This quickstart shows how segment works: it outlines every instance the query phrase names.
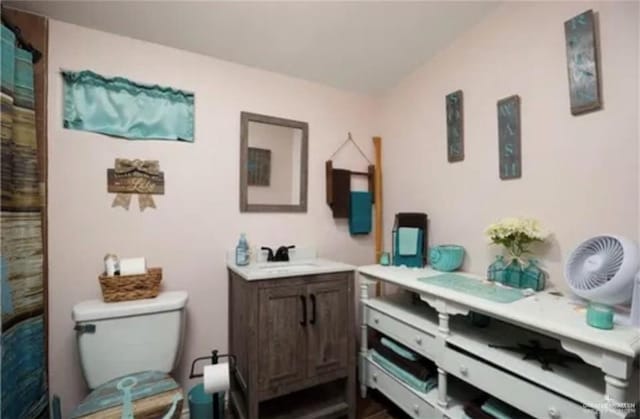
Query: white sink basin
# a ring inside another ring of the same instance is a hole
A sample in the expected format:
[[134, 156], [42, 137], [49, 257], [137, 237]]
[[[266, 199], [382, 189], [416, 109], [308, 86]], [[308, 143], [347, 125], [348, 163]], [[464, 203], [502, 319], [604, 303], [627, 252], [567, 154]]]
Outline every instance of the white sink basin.
[[237, 266], [235, 263], [235, 255], [234, 251], [229, 251], [227, 259], [227, 267], [246, 280], [263, 280], [294, 277], [343, 272], [350, 272], [355, 271], [355, 266], [320, 258], [315, 257], [315, 252], [311, 253], [307, 252], [302, 254], [299, 248], [296, 252], [298, 256], [305, 255], [309, 255], [309, 257], [301, 258], [293, 258], [288, 262], [268, 262], [264, 260], [245, 266]]
[[269, 274], [300, 273], [301, 272], [316, 270], [318, 268], [318, 264], [314, 263], [292, 263], [285, 262], [279, 263], [267, 264], [255, 267], [254, 269], [258, 270], [262, 273]]

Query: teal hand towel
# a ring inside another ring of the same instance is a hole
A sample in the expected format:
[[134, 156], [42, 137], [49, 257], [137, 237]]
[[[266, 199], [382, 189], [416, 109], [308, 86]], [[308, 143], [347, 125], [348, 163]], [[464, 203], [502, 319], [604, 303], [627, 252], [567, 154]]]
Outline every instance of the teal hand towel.
[[515, 408], [501, 401], [494, 398], [490, 398], [481, 406], [481, 410], [488, 414], [493, 416], [498, 419], [513, 419], [520, 418], [524, 416], [522, 412]]
[[412, 361], [416, 361], [419, 359], [419, 355], [399, 344], [383, 336], [380, 340], [381, 344], [388, 348], [394, 352], [398, 355], [408, 360]]
[[418, 251], [418, 245], [419, 233], [420, 229], [417, 228], [401, 227], [398, 230], [398, 254], [401, 256], [413, 256], [417, 255]]
[[350, 194], [349, 217], [349, 230], [351, 235], [366, 234], [370, 234], [372, 227], [372, 195], [370, 192], [358, 191], [352, 191]]
[[427, 393], [431, 390], [437, 387], [437, 376], [431, 377], [424, 381], [421, 380], [397, 366], [392, 362], [385, 358], [373, 349], [371, 349], [370, 354], [373, 361], [382, 367], [392, 375], [416, 390], [423, 393]]

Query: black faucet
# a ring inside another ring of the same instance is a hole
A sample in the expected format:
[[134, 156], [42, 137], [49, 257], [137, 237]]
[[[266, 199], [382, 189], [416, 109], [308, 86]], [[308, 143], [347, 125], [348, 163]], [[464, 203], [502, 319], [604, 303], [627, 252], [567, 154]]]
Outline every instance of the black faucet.
[[265, 246], [261, 247], [261, 250], [265, 250], [268, 252], [267, 259], [268, 262], [274, 261], [274, 254], [272, 249], [268, 247], [263, 247]]
[[268, 252], [267, 257], [267, 262], [287, 262], [290, 260], [288, 250], [295, 248], [294, 244], [289, 246], [281, 246], [276, 250], [275, 255], [272, 249], [268, 247], [261, 247], [261, 250], [264, 250]]
[[289, 257], [289, 249], [291, 249], [295, 248], [294, 244], [289, 246], [280, 246], [277, 250], [274, 257], [273, 256], [273, 261], [283, 261], [287, 262], [290, 260]]

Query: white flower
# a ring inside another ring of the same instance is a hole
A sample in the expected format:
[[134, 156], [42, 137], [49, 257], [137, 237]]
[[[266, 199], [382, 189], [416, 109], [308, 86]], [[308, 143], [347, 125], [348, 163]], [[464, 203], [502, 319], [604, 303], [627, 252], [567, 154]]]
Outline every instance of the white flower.
[[531, 218], [521, 218], [509, 217], [503, 219], [496, 223], [489, 225], [485, 231], [485, 235], [493, 242], [495, 242], [506, 238], [519, 236], [522, 240], [534, 241], [544, 241], [550, 233], [542, 228], [538, 220]]

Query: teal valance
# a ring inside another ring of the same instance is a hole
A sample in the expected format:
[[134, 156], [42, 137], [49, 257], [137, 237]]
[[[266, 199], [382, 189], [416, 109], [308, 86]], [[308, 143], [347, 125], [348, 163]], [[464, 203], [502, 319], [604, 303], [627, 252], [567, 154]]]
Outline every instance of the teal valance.
[[64, 83], [64, 128], [96, 132], [129, 139], [148, 139], [194, 141], [194, 94], [168, 87], [140, 84], [121, 77], [108, 78], [87, 70], [78, 72], [63, 71]]

